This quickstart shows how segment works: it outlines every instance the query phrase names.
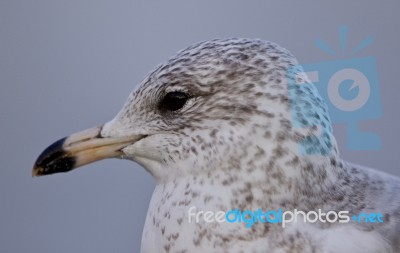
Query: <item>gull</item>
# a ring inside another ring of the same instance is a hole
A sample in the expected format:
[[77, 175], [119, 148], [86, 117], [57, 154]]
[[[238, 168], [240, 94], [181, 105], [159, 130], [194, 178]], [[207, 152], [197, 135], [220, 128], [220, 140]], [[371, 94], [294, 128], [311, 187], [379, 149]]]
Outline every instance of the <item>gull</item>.
[[[344, 161], [340, 157], [326, 106], [314, 86], [305, 75], [294, 56], [287, 50], [274, 43], [257, 39], [228, 38], [205, 41], [188, 47], [157, 67], [138, 85], [114, 119], [102, 125], [71, 135], [52, 144], [39, 155], [33, 169], [33, 177], [68, 171], [105, 158], [129, 159], [141, 165], [153, 176], [157, 183], [150, 203], [142, 236], [141, 253], [165, 252], [192, 253], [200, 252], [259, 253], [389, 253], [400, 252], [399, 225], [400, 213], [399, 178]], [[302, 220], [283, 226], [267, 222], [258, 222], [249, 228], [243, 223], [192, 221], [188, 219], [189, 209], [195, 207], [197, 211], [260, 210], [347, 211], [351, 217], [360, 214], [381, 213], [384, 222], [307, 222]]]

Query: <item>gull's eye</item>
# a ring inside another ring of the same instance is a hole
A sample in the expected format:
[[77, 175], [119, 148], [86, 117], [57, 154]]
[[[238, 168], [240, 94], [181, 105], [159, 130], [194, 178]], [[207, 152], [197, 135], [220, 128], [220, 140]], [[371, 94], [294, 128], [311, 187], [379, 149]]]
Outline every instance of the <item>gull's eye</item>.
[[186, 94], [182, 92], [176, 91], [172, 92], [170, 92], [165, 95], [160, 104], [160, 109], [168, 111], [176, 111], [182, 108], [186, 103], [189, 98], [190, 97]]

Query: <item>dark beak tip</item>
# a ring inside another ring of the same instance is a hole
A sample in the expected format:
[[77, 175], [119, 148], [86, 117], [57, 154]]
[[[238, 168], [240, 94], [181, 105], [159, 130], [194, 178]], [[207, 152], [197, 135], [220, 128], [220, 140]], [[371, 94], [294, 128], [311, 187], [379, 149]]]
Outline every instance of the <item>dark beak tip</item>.
[[41, 176], [52, 174], [60, 172], [65, 172], [69, 171], [73, 169], [75, 164], [75, 158], [68, 156], [63, 148], [64, 143], [66, 138], [62, 138], [49, 146], [39, 155], [33, 167], [32, 172], [32, 177], [36, 177]]
[[53, 159], [57, 158], [59, 156], [63, 153], [64, 153], [63, 146], [67, 137], [65, 137], [56, 141], [50, 145], [45, 149], [44, 149], [38, 157], [35, 162], [35, 167], [37, 167], [41, 165], [41, 164]]

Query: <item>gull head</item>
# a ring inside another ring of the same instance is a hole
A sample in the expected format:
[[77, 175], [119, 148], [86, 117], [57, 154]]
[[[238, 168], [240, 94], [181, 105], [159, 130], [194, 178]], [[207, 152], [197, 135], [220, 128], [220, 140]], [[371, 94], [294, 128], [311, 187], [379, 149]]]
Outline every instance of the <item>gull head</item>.
[[[337, 152], [331, 132], [331, 126], [325, 105], [313, 86], [298, 67], [296, 76], [288, 72], [299, 64], [291, 53], [274, 43], [261, 40], [247, 39], [216, 39], [195, 44], [181, 51], [164, 63], [160, 65], [143, 80], [130, 95], [120, 112], [110, 121], [102, 125], [69, 136], [57, 141], [44, 150], [35, 163], [32, 175], [38, 176], [68, 171], [89, 163], [107, 158], [120, 158], [132, 160], [140, 164], [159, 181], [164, 181], [190, 174], [195, 175], [220, 170], [235, 170], [251, 165], [252, 160], [257, 159], [266, 163], [275, 157], [285, 156], [294, 160], [299, 154], [299, 143], [306, 143], [306, 149]], [[290, 81], [298, 78], [304, 84], [290, 86]], [[300, 122], [307, 123], [301, 126], [294, 124], [294, 117]]]

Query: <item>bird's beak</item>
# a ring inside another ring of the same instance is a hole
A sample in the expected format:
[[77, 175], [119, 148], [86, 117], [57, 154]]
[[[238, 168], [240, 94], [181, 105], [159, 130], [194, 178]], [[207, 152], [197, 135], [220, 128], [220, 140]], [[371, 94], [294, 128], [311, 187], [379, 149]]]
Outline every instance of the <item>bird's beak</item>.
[[102, 137], [101, 134], [102, 127], [96, 127], [77, 133], [73, 134], [57, 141], [45, 149], [38, 157], [33, 168], [32, 176], [39, 176], [62, 172], [67, 172], [75, 168], [103, 159], [117, 157], [121, 157], [123, 154], [121, 150], [125, 147], [145, 137], [143, 136], [132, 136], [128, 138], [120, 138]]

